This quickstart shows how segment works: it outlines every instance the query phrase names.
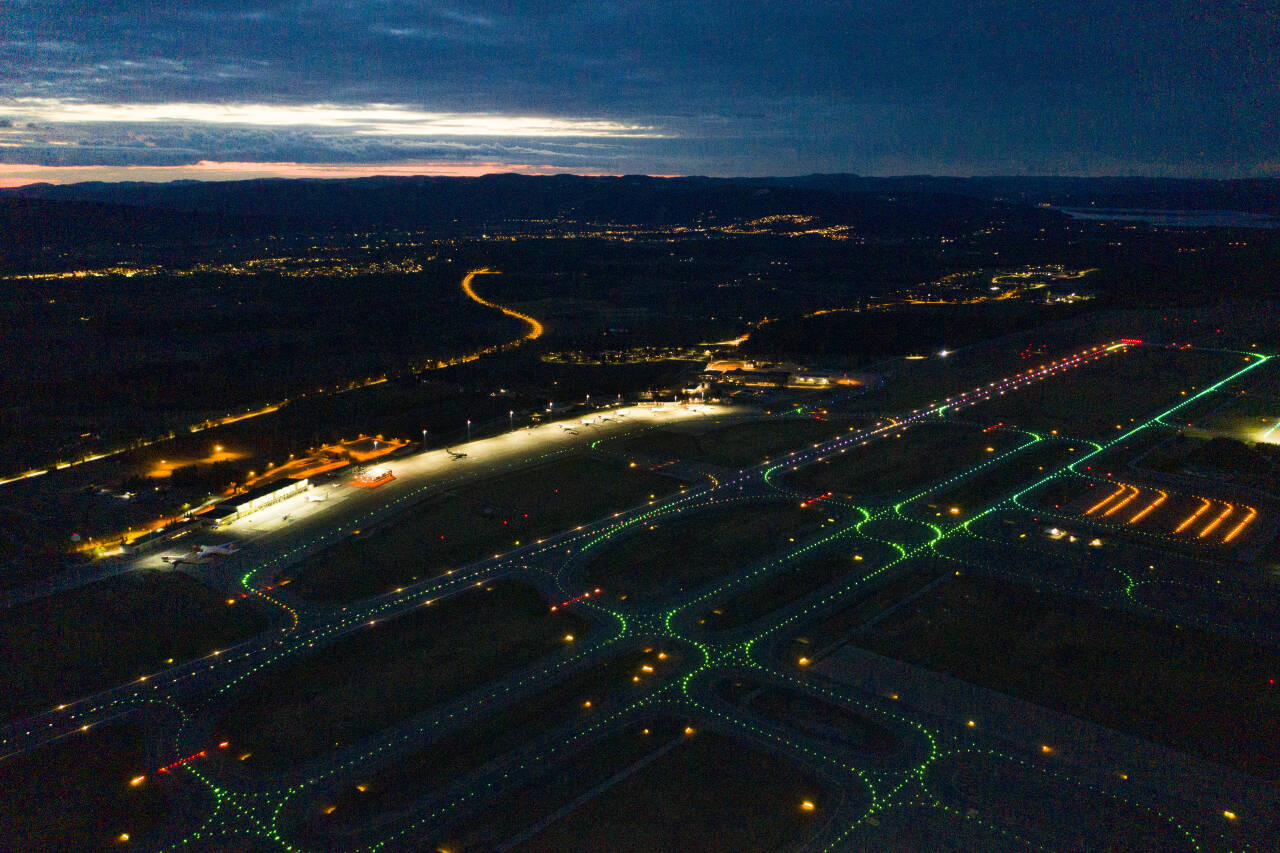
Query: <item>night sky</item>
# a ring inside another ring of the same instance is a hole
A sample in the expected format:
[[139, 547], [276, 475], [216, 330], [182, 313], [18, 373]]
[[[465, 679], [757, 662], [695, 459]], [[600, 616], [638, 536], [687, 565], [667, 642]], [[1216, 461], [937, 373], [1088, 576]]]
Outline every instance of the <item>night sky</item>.
[[822, 172], [970, 174], [1175, 175], [1224, 177], [1280, 174], [1280, 2], [1092, 2], [867, 0], [760, 2], [570, 2], [438, 2], [388, 0], [0, 0], [0, 185], [43, 180], [214, 178], [270, 175], [477, 174], [494, 171], [746, 175]]

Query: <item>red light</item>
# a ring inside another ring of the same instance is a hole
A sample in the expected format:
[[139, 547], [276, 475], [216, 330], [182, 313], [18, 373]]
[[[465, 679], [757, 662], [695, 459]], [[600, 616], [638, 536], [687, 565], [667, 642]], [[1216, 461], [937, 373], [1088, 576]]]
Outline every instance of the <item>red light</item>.
[[157, 773], [166, 773], [170, 770], [188, 763], [197, 759], [206, 757], [207, 753], [204, 749], [197, 753], [177, 760], [165, 766], [158, 769]]

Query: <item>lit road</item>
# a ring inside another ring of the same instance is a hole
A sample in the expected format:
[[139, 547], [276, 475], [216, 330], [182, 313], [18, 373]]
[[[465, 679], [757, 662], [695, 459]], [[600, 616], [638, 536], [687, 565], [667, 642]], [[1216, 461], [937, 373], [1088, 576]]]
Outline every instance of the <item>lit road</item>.
[[478, 275], [498, 274], [497, 270], [479, 269], [470, 272], [463, 278], [461, 286], [465, 294], [474, 301], [486, 307], [500, 311], [505, 314], [520, 320], [528, 326], [526, 333], [511, 344], [535, 340], [543, 335], [544, 327], [538, 320], [530, 316], [482, 298], [474, 290], [474, 278]]
[[[451, 358], [424, 362], [417, 369], [421, 371], [439, 369], [473, 361], [490, 354], [505, 351], [540, 337], [545, 329], [536, 318], [484, 299], [475, 292], [473, 282], [476, 275], [499, 274], [495, 270], [479, 269], [468, 272], [462, 280], [461, 289], [468, 298], [483, 306], [520, 320], [529, 327], [524, 334], [513, 340], [489, 346]], [[0, 486], [48, 474], [52, 472], [101, 460], [123, 453], [169, 441], [171, 437], [166, 436], [132, 443], [129, 446], [88, 455], [82, 458], [60, 462], [47, 467], [32, 469], [0, 480]], [[274, 413], [290, 403], [289, 398], [279, 402], [237, 414], [229, 413], [223, 417], [204, 420], [187, 428], [190, 434]], [[334, 388], [333, 392], [346, 392], [387, 382], [386, 375], [350, 381]]]

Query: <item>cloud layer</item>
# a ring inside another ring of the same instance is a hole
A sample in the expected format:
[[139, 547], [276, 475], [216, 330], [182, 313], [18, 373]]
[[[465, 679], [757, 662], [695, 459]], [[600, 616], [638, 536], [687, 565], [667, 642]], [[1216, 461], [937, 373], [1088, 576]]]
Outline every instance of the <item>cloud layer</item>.
[[258, 0], [249, 8], [238, 0], [7, 0], [0, 10], [0, 163], [115, 167], [193, 165], [202, 161], [337, 164], [486, 163], [619, 172], [752, 174], [808, 172], [1257, 174], [1275, 168], [1280, 110], [1280, 69], [1273, 43], [1280, 16], [1276, 4], [1082, 0], [1058, 4], [978, 0], [816, 0], [793, 2], [514, 0], [444, 3], [421, 0]]

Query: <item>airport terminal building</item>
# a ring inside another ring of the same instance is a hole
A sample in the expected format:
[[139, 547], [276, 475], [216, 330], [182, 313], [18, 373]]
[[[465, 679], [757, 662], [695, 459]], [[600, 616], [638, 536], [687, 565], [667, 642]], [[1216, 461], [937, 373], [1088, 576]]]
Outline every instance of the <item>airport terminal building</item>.
[[306, 491], [309, 485], [308, 479], [303, 478], [298, 480], [288, 479], [260, 486], [238, 495], [233, 496], [217, 504], [208, 514], [215, 528], [224, 526], [264, 508]]

